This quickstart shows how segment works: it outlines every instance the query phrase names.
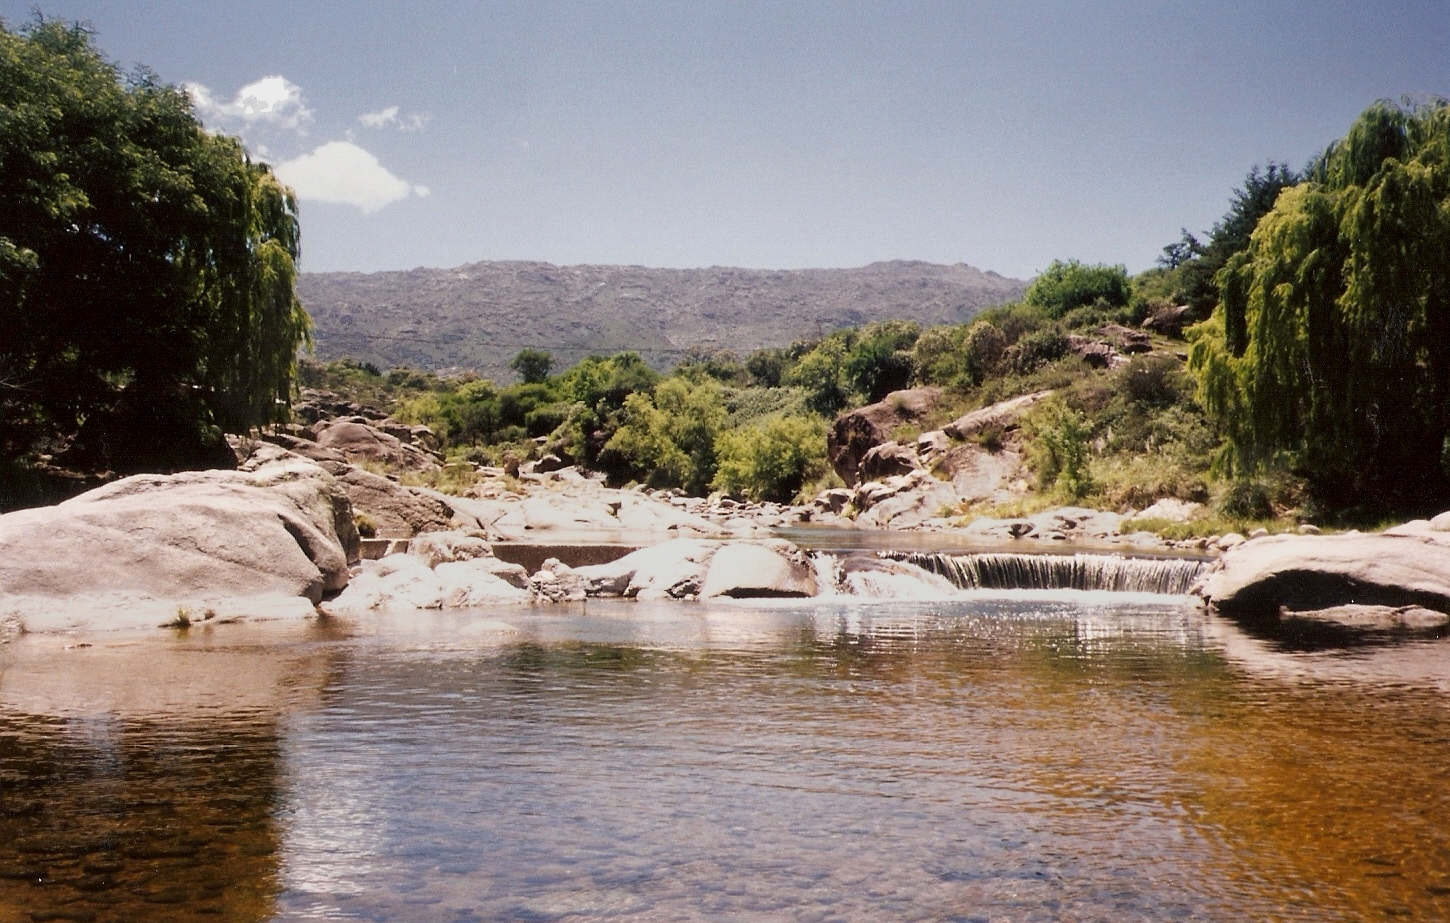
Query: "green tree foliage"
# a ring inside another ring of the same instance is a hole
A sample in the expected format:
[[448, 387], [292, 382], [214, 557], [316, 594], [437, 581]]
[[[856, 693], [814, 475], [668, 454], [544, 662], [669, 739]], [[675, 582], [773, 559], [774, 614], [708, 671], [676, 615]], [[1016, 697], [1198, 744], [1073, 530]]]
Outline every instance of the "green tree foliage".
[[792, 502], [809, 482], [823, 475], [827, 467], [825, 452], [825, 421], [815, 417], [776, 417], [745, 428], [722, 432], [717, 441], [718, 470], [712, 485], [724, 491], [763, 501]]
[[656, 487], [679, 487], [698, 495], [708, 487], [716, 472], [716, 441], [726, 415], [720, 386], [709, 380], [693, 385], [683, 378], [671, 377], [660, 382], [651, 394], [637, 392], [626, 399], [621, 416], [622, 421], [604, 448], [607, 453], [614, 455], [633, 477]]
[[844, 366], [849, 344], [854, 344], [854, 330], [835, 333], [804, 354], [784, 379], [786, 384], [804, 389], [807, 394], [807, 404], [813, 412], [829, 415], [844, 409], [852, 401], [852, 390], [844, 371]]
[[1197, 329], [1191, 356], [1204, 404], [1232, 441], [1228, 464], [1243, 475], [1279, 461], [1302, 473], [1326, 500], [1370, 494], [1408, 500], [1441, 499], [1449, 493], [1442, 463], [1450, 417], [1450, 197], [1450, 104], [1440, 101], [1411, 109], [1380, 102], [1361, 115], [1345, 138], [1331, 147], [1309, 171], [1309, 180], [1282, 192], [1254, 230], [1248, 248], [1230, 258], [1217, 277], [1222, 299], [1211, 320]]
[[548, 351], [534, 349], [523, 349], [512, 360], [509, 367], [519, 375], [522, 382], [526, 384], [542, 384], [548, 379], [553, 366], [553, 357]]
[[1076, 260], [1053, 262], [1029, 287], [1024, 297], [1025, 303], [1041, 310], [1051, 318], [1060, 318], [1076, 308], [1092, 307], [1099, 304], [1111, 308], [1121, 308], [1129, 303], [1131, 290], [1125, 266], [1085, 265]]
[[1169, 300], [1176, 304], [1187, 304], [1193, 307], [1198, 317], [1206, 317], [1218, 303], [1220, 294], [1216, 275], [1234, 255], [1248, 249], [1251, 236], [1260, 219], [1272, 209], [1281, 191], [1297, 184], [1303, 177], [1287, 165], [1270, 161], [1266, 167], [1253, 166], [1242, 185], [1234, 190], [1229, 209], [1209, 233], [1206, 241], [1201, 242], [1185, 229], [1180, 242], [1166, 246], [1160, 264], [1172, 271], [1168, 280]]
[[869, 403], [881, 400], [890, 392], [910, 386], [914, 369], [913, 347], [921, 333], [920, 325], [909, 321], [883, 321], [856, 328], [848, 328], [834, 332], [804, 353], [784, 377], [785, 384], [806, 389], [808, 406], [817, 413], [833, 414], [855, 403]]
[[0, 448], [9, 458], [24, 452], [39, 439], [80, 433], [98, 465], [186, 465], [208, 447], [225, 450], [219, 435], [277, 421], [286, 416], [299, 346], [309, 342], [310, 322], [294, 293], [299, 239], [296, 202], [265, 165], [252, 162], [235, 139], [210, 135], [196, 120], [186, 93], [143, 72], [125, 78], [99, 54], [86, 28], [41, 19], [18, 34], [0, 27], [0, 330]]

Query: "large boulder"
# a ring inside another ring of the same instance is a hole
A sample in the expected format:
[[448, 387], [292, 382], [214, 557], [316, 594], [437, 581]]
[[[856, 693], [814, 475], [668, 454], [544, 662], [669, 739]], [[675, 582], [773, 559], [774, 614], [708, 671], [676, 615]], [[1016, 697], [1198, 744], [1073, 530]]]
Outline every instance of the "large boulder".
[[712, 557], [699, 596], [703, 599], [723, 596], [737, 598], [776, 597], [812, 597], [819, 592], [814, 570], [809, 560], [796, 547], [785, 541], [763, 541], [759, 542], [736, 542], [725, 544]]
[[914, 423], [924, 419], [940, 403], [941, 391], [937, 388], [919, 388], [893, 392], [880, 402], [843, 413], [836, 419], [827, 435], [828, 456], [834, 469], [847, 484], [853, 486], [860, 481], [859, 467], [863, 459], [871, 449], [890, 440], [894, 431], [903, 424]]
[[334, 478], [318, 466], [273, 446], [260, 446], [237, 471], [209, 471], [128, 477], [54, 506], [0, 515], [0, 620], [30, 631], [137, 628], [177, 621], [312, 613], [315, 602], [347, 585], [349, 559], [356, 559], [358, 542], [347, 497]]
[[335, 475], [339, 484], [347, 495], [355, 512], [370, 521], [378, 538], [410, 538], [424, 532], [452, 530], [457, 524], [453, 506], [439, 495], [421, 488], [404, 486], [388, 478], [345, 463], [323, 462], [324, 466]]
[[320, 448], [334, 450], [354, 464], [366, 462], [397, 470], [412, 471], [428, 471], [438, 469], [437, 460], [430, 454], [354, 417], [320, 422], [313, 427], [316, 443]]
[[903, 445], [894, 441], [888, 441], [869, 450], [862, 459], [858, 469], [859, 476], [866, 480], [881, 480], [886, 478], [910, 473], [923, 467], [922, 463], [915, 448]]
[[1216, 610], [1226, 615], [1251, 619], [1276, 617], [1281, 609], [1300, 612], [1347, 606], [1419, 606], [1439, 612], [1450, 612], [1450, 536], [1424, 528], [1403, 531], [1399, 534], [1283, 535], [1252, 539], [1228, 550], [1203, 580], [1198, 591]]
[[946, 426], [943, 431], [953, 439], [966, 440], [991, 427], [1006, 430], [1016, 427], [1022, 415], [1033, 406], [1050, 396], [1053, 391], [1041, 391], [1002, 401], [966, 414]]
[[681, 538], [655, 546], [638, 550], [609, 563], [573, 568], [583, 580], [586, 594], [590, 596], [621, 596], [644, 599], [686, 598], [700, 594], [711, 558], [722, 546], [716, 541]]

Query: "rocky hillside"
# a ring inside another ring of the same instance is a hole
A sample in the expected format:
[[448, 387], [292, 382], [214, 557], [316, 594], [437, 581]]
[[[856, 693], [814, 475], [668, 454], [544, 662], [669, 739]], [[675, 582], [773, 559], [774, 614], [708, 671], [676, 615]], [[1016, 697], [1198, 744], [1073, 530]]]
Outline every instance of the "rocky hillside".
[[563, 367], [589, 354], [635, 349], [658, 367], [669, 366], [691, 346], [724, 348], [743, 353], [878, 320], [911, 319], [926, 325], [963, 322], [985, 308], [1020, 298], [1026, 283], [967, 266], [894, 261], [859, 268], [779, 271], [718, 268], [676, 270], [626, 266], [561, 266], [529, 262], [485, 262], [448, 269], [417, 269], [404, 272], [303, 274], [298, 293], [315, 322], [318, 358], [356, 357], [384, 367], [404, 365], [430, 370], [453, 367], [473, 368], [497, 380], [510, 380], [506, 362], [524, 347], [550, 350]]

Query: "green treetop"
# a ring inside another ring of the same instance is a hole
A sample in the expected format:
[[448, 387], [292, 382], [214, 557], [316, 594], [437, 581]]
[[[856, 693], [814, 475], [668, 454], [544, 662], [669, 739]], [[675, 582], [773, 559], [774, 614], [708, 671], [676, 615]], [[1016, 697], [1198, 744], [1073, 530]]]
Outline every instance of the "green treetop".
[[1243, 473], [1281, 463], [1303, 474], [1325, 498], [1347, 500], [1371, 495], [1421, 503], [1450, 496], [1443, 460], [1450, 423], [1450, 103], [1437, 101], [1412, 108], [1376, 103], [1309, 169], [1306, 181], [1285, 189], [1254, 229], [1248, 248], [1232, 256], [1216, 277], [1222, 298], [1212, 318], [1197, 330], [1191, 356], [1204, 406], [1223, 426], [1231, 442], [1230, 466]]
[[0, 27], [0, 331], [0, 455], [13, 459], [46, 438], [79, 436], [95, 464], [111, 467], [185, 466], [223, 447], [219, 435], [281, 420], [288, 410], [298, 348], [310, 340], [310, 322], [294, 293], [299, 234], [295, 196], [262, 164], [253, 162], [235, 139], [206, 133], [184, 91], [143, 72], [125, 76], [101, 56], [86, 28], [42, 19], [16, 33]]

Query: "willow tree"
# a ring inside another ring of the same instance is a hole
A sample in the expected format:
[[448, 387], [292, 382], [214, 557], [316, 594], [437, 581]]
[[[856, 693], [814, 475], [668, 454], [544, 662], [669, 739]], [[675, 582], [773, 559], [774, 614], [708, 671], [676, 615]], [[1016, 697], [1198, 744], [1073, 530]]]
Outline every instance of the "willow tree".
[[1222, 298], [1211, 320], [1197, 328], [1189, 362], [1198, 374], [1203, 403], [1229, 435], [1228, 466], [1241, 474], [1279, 464], [1300, 472], [1325, 498], [1343, 500], [1369, 495], [1415, 501], [1444, 498], [1450, 491], [1444, 462], [1450, 418], [1450, 104], [1438, 101], [1409, 108], [1380, 102], [1361, 115], [1345, 138], [1331, 146], [1309, 170], [1306, 180], [1281, 192], [1272, 210], [1258, 221], [1247, 248], [1231, 257], [1217, 276]]
[[101, 56], [86, 28], [41, 19], [17, 33], [0, 26], [0, 332], [0, 453], [12, 457], [38, 445], [85, 447], [94, 463], [113, 467], [184, 466], [224, 447], [221, 436], [285, 417], [299, 348], [310, 339], [310, 323], [294, 293], [299, 234], [295, 199], [264, 164], [253, 162], [235, 139], [208, 134], [195, 116], [187, 94], [143, 71], [126, 76]]

